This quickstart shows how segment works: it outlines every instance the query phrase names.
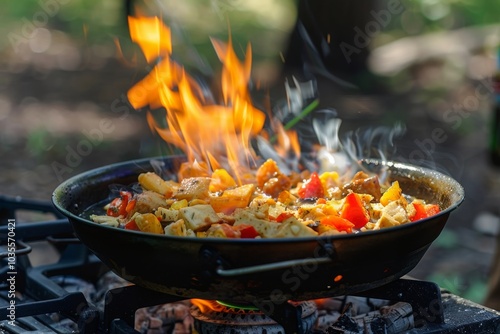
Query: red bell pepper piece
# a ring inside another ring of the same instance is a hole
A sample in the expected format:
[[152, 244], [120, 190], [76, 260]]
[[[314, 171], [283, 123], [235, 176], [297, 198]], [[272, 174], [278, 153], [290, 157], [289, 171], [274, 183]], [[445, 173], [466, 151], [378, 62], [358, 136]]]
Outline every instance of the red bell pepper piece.
[[352, 228], [356, 226], [353, 223], [346, 219], [339, 216], [331, 215], [329, 215], [324, 217], [320, 220], [320, 224], [334, 227], [337, 231], [344, 231], [348, 233], [352, 233]]
[[306, 198], [317, 198], [324, 197], [324, 190], [321, 181], [317, 172], [313, 172], [308, 180], [303, 183], [301, 187], [300, 189], [299, 187], [298, 193], [299, 197], [303, 199]]
[[428, 216], [432, 216], [438, 214], [440, 211], [440, 209], [439, 205], [435, 204], [428, 204], [426, 205], [425, 206], [426, 211], [428, 215]]
[[136, 220], [132, 220], [128, 222], [127, 222], [124, 227], [125, 229], [132, 230], [138, 230], [136, 231], [140, 230], [135, 221]]
[[412, 222], [415, 221], [426, 218], [428, 217], [424, 204], [416, 202], [413, 202], [413, 206], [414, 206], [416, 212], [415, 213], [410, 219]]
[[259, 234], [253, 226], [249, 225], [242, 224], [237, 227], [240, 232], [240, 237], [243, 238], [248, 239], [248, 238], [252, 239], [257, 237]]
[[277, 221], [275, 222], [280, 222], [280, 223], [292, 216], [293, 216], [293, 213], [289, 212], [283, 212], [281, 213], [277, 216], [275, 220]]
[[115, 198], [110, 204], [107, 211], [107, 215], [110, 216], [117, 217], [122, 216], [126, 216], [129, 211], [135, 206], [135, 203], [131, 204], [130, 205], [130, 210], [126, 210], [129, 208], [129, 203], [132, 199], [132, 193], [131, 193], [127, 191], [120, 191], [120, 197]]
[[370, 218], [369, 214], [367, 210], [363, 205], [361, 199], [358, 194], [354, 193], [349, 193], [346, 197], [343, 205], [341, 211], [340, 216], [343, 218], [348, 220], [354, 224], [357, 229], [361, 228], [369, 222]]
[[111, 203], [109, 205], [106, 213], [107, 213], [108, 216], [116, 217], [120, 216], [120, 208], [122, 204], [122, 201], [120, 197], [113, 199]]
[[410, 219], [413, 222], [418, 220], [423, 219], [436, 214], [440, 212], [440, 209], [438, 205], [434, 204], [425, 204], [418, 202], [414, 202], [412, 203], [414, 207], [416, 212]]
[[318, 198], [316, 202], [316, 204], [326, 204], [326, 202], [327, 202], [325, 198], [321, 197], [322, 198]]
[[126, 206], [126, 210], [127, 214], [134, 209], [137, 201], [136, 199], [133, 199], [129, 200]]

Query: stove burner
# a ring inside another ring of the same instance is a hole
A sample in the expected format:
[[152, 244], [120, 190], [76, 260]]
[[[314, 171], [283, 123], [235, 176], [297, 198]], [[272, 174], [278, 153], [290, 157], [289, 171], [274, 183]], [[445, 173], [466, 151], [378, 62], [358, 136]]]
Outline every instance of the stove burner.
[[[271, 317], [253, 306], [233, 306], [229, 303], [213, 301], [198, 301], [194, 300], [191, 310], [191, 314], [195, 320], [195, 327], [199, 334], [223, 333], [232, 334], [255, 334], [259, 333], [274, 334], [280, 334], [284, 333], [284, 328]], [[314, 325], [318, 314], [315, 302], [311, 301], [305, 301], [301, 302], [290, 302], [289, 305], [296, 309], [301, 319], [301, 323], [304, 333], [310, 332]]]

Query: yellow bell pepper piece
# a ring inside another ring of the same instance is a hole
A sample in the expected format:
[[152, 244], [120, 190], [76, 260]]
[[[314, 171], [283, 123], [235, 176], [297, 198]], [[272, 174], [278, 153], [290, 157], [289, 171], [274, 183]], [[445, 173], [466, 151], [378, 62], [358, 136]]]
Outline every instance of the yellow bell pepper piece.
[[402, 195], [402, 190], [399, 185], [399, 181], [394, 181], [390, 187], [384, 192], [380, 199], [380, 203], [384, 206], [388, 204], [393, 201], [396, 201], [400, 199]]
[[211, 179], [212, 177], [212, 181], [210, 183], [209, 187], [209, 191], [214, 192], [222, 191], [228, 189], [226, 188], [234, 187], [237, 185], [235, 181], [228, 172], [224, 169], [216, 169], [212, 174]]
[[154, 214], [150, 213], [146, 213], [146, 214], [137, 215], [134, 220], [135, 220], [136, 224], [141, 231], [146, 232], [160, 234], [164, 234], [164, 230], [160, 222], [156, 216]]
[[180, 209], [188, 206], [188, 201], [186, 199], [182, 199], [182, 200], [177, 201], [172, 204], [170, 208], [172, 210], [178, 210]]
[[323, 172], [319, 177], [320, 180], [322, 184], [323, 188], [325, 192], [326, 193], [328, 189], [333, 187], [338, 186], [339, 175], [336, 171], [332, 171], [330, 172]]

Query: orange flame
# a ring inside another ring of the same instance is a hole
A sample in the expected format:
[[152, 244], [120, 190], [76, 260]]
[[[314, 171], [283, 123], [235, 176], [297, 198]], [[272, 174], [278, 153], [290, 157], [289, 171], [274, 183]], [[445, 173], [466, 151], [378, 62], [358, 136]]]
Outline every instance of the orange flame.
[[[211, 40], [218, 57], [222, 64], [221, 83], [222, 100], [219, 105], [208, 98], [200, 85], [184, 69], [172, 59], [172, 45], [170, 29], [163, 24], [158, 17], [129, 17], [131, 39], [139, 45], [149, 63], [158, 62], [146, 77], [129, 90], [128, 98], [133, 107], [137, 109], [148, 106], [152, 109], [164, 108], [166, 112], [164, 120], [167, 126], [162, 125], [152, 113], [148, 111], [147, 120], [151, 130], [159, 134], [163, 140], [178, 147], [187, 155], [189, 165], [198, 162], [210, 169], [227, 168], [242, 183], [243, 174], [247, 172], [257, 157], [250, 144], [251, 140], [263, 130], [266, 115], [252, 104], [248, 85], [251, 79], [251, 46], [247, 46], [245, 59], [240, 61], [234, 51], [231, 39], [226, 43], [213, 39]], [[295, 138], [293, 148], [297, 151], [299, 141]], [[283, 144], [284, 137], [280, 135], [279, 138]], [[178, 175], [181, 179], [187, 175]]]
[[206, 313], [210, 311], [222, 312], [223, 311], [227, 309], [216, 301], [214, 300], [194, 299], [190, 299], [190, 302], [197, 307], [201, 312], [202, 313]]

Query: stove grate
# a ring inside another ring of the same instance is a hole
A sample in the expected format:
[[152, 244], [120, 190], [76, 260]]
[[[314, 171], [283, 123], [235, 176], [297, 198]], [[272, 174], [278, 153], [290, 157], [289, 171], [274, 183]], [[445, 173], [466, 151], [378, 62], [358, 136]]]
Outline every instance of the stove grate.
[[[31, 210], [54, 213], [56, 218], [52, 220], [16, 224], [16, 288], [19, 295], [16, 300], [16, 313], [15, 326], [11, 326], [6, 320], [0, 322], [0, 333], [27, 333], [31, 332], [66, 333], [66, 328], [71, 328], [68, 332], [91, 333], [136, 334], [140, 332], [134, 330], [136, 311], [142, 307], [178, 302], [183, 298], [159, 293], [133, 285], [108, 288], [103, 295], [102, 305], [98, 305], [85, 293], [77, 289], [69, 288], [67, 283], [74, 277], [95, 284], [108, 270], [91, 252], [74, 237], [71, 226], [67, 220], [60, 217], [51, 204], [0, 196], [0, 233], [2, 245], [0, 245], [0, 319], [7, 319], [9, 300], [7, 294], [9, 287], [5, 283], [9, 276], [10, 269], [8, 265], [4, 238], [9, 232], [7, 225], [3, 222], [16, 217], [17, 210]], [[434, 283], [405, 279], [400, 279], [379, 288], [357, 294], [361, 296], [407, 303], [412, 307], [416, 327], [408, 333], [500, 333], [500, 313], [483, 307], [443, 291]], [[61, 255], [55, 264], [32, 266], [28, 255], [33, 252], [30, 242], [43, 241], [52, 243]], [[270, 316], [284, 327], [284, 333], [304, 333], [296, 317], [300, 312], [292, 305], [284, 302], [285, 307]]]

